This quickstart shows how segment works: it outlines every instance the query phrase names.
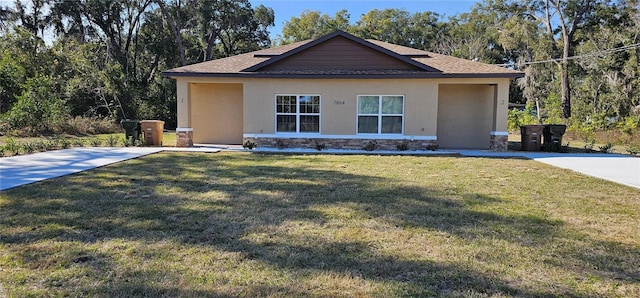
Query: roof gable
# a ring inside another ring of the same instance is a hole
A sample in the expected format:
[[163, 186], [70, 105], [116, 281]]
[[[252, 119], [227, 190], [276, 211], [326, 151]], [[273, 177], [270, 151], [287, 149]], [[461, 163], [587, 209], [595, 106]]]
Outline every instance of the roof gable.
[[289, 71], [314, 70], [325, 71], [329, 70], [334, 71], [346, 70], [351, 71], [384, 70], [416, 71], [441, 73], [441, 71], [412, 59], [408, 56], [402, 55], [375, 44], [342, 31], [337, 31], [279, 55], [274, 55], [269, 59], [243, 70], [249, 72]]
[[[497, 66], [425, 51], [375, 40], [365, 40], [341, 31], [338, 31], [315, 40], [308, 40], [224, 58], [184, 66], [164, 71], [163, 75], [169, 77], [235, 77], [258, 78], [349, 78], [396, 79], [413, 78], [516, 78], [524, 76], [522, 72]], [[345, 45], [352, 50], [349, 58], [345, 52], [335, 51], [341, 44]], [[347, 65], [355, 60], [361, 61], [359, 65]], [[326, 54], [330, 50], [334, 50], [333, 54]], [[317, 59], [321, 57], [325, 57], [314, 62], [312, 58]]]

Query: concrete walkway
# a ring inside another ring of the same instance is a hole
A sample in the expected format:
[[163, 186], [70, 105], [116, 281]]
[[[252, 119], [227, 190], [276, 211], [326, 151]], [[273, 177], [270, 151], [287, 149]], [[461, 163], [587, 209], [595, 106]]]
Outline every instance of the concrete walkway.
[[[163, 151], [194, 152], [217, 152], [221, 150], [243, 150], [239, 148], [224, 148], [216, 146], [207, 147], [181, 148], [164, 147], [158, 148], [122, 147], [75, 148], [10, 157], [0, 158], [0, 191], [35, 182], [71, 174], [138, 157]], [[488, 157], [495, 158], [518, 157], [531, 159], [558, 167], [573, 170], [580, 173], [640, 189], [640, 158], [615, 154], [576, 154], [525, 152], [498, 152], [471, 150], [406, 151], [402, 152], [394, 151], [375, 151], [371, 152], [356, 150], [323, 150], [322, 154], [388, 154], [397, 155], [401, 154], [440, 155], [458, 155], [473, 157]], [[255, 152], [261, 152], [320, 153], [315, 150], [287, 149], [281, 150], [255, 150]]]

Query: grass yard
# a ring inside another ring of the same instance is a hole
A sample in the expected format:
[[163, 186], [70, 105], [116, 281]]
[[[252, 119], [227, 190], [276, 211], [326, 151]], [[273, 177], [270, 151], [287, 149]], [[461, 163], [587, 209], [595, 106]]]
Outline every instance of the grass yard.
[[[607, 144], [605, 143], [588, 143], [583, 140], [579, 140], [567, 137], [563, 137], [562, 147], [564, 145], [563, 152], [570, 153], [607, 153], [630, 154], [629, 148], [634, 148], [639, 149], [632, 145], [623, 145], [619, 144], [615, 145], [603, 152], [603, 148], [606, 148]], [[521, 134], [510, 133], [508, 138], [509, 144], [509, 150], [514, 151], [521, 151]], [[640, 139], [639, 142], [634, 142], [640, 145]]]
[[[103, 146], [108, 147], [137, 146], [143, 144], [132, 144], [126, 140], [124, 133], [113, 133], [109, 134], [103, 134], [83, 136], [67, 135], [42, 136], [36, 137], [23, 137], [15, 138], [0, 135], [0, 157], [24, 154], [30, 154], [45, 151], [49, 151], [69, 148], [74, 147], [82, 147], [86, 146], [97, 147]], [[176, 135], [175, 131], [165, 131], [163, 134], [162, 147], [175, 147], [176, 143]]]
[[160, 153], [78, 174], [0, 192], [0, 296], [151, 296], [223, 297], [246, 296], [395, 297], [399, 296], [502, 297], [507, 296], [640, 297], [640, 191], [528, 160], [445, 157], [295, 155]]
[[[123, 132], [119, 132], [121, 133], [102, 134], [87, 136], [77, 137], [79, 136], [68, 135], [49, 137], [44, 136], [36, 137], [18, 137], [14, 138], [0, 135], [0, 146], [6, 144], [7, 139], [11, 138], [18, 142], [24, 143], [28, 142], [32, 142], [45, 141], [50, 140], [56, 137], [61, 138], [66, 138], [72, 141], [77, 140], [83, 141], [85, 146], [90, 146], [91, 140], [95, 139], [100, 141], [100, 146], [108, 146], [108, 139], [111, 138], [115, 139], [116, 146], [121, 146], [125, 136]], [[175, 147], [176, 142], [176, 136], [175, 131], [164, 131], [163, 134], [163, 146]]]

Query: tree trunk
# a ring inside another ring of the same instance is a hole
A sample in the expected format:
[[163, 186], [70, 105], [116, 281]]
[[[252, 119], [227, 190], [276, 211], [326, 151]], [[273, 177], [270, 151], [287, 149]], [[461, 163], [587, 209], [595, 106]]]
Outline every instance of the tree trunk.
[[210, 33], [207, 38], [206, 43], [207, 44], [204, 57], [204, 61], [208, 61], [212, 59], [213, 55], [213, 48], [215, 44], [216, 39], [220, 36], [219, 35], [220, 30], [214, 27], [215, 28], [212, 28]]
[[181, 28], [180, 17], [179, 13], [181, 8], [179, 1], [177, 7], [177, 13], [178, 15], [174, 18], [171, 14], [167, 9], [163, 1], [157, 1], [162, 13], [163, 14], [168, 25], [170, 29], [173, 34], [177, 44], [180, 57], [181, 66], [187, 65], [185, 51], [181, 34], [182, 26]]
[[563, 36], [564, 40], [563, 51], [563, 57], [562, 62], [560, 65], [561, 87], [561, 105], [563, 117], [565, 120], [571, 117], [571, 93], [568, 70], [569, 62], [568, 58], [570, 53], [571, 40], [572, 34], [566, 31], [563, 25]]
[[569, 78], [568, 71], [568, 65], [564, 62], [560, 65], [561, 87], [561, 105], [563, 117], [565, 119], [571, 118], [571, 99]]
[[536, 115], [538, 120], [538, 124], [542, 125], [543, 123], [542, 118], [541, 101], [540, 99], [536, 97], [535, 101], [536, 107]]
[[560, 65], [561, 89], [561, 102], [562, 116], [565, 120], [571, 117], [571, 89], [569, 79], [569, 58], [573, 33], [576, 31], [573, 27], [569, 32], [562, 19], [561, 24], [563, 43], [563, 50], [562, 61]]

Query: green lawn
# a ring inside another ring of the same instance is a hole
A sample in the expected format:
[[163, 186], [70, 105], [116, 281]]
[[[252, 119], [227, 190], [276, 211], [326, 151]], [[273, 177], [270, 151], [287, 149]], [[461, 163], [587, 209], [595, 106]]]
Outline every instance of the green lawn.
[[[563, 137], [562, 146], [564, 145], [563, 152], [570, 153], [595, 153], [593, 152], [603, 153], [603, 148], [605, 148], [607, 144], [601, 142], [593, 143], [588, 143], [584, 140], [580, 140], [574, 139], [567, 137]], [[509, 150], [514, 151], [521, 151], [521, 134], [510, 133], [508, 138], [509, 142]], [[633, 145], [625, 145], [617, 144], [608, 149], [605, 153], [630, 154], [629, 149]]]
[[528, 160], [448, 157], [293, 155], [160, 153], [86, 172], [0, 192], [0, 296], [130, 296], [251, 297], [260, 296], [383, 297], [406, 296], [492, 296], [640, 297], [640, 191]]
[[[125, 133], [112, 133], [110, 134], [103, 134], [84, 136], [64, 135], [29, 137], [15, 137], [0, 136], [0, 157], [30, 154], [39, 152], [63, 149], [74, 147], [82, 147], [86, 146], [97, 147], [107, 147], [138, 146], [143, 143], [135, 144], [125, 141]], [[176, 135], [175, 131], [165, 131], [163, 134], [162, 147], [175, 147], [176, 143]], [[144, 141], [143, 137], [140, 142]]]

